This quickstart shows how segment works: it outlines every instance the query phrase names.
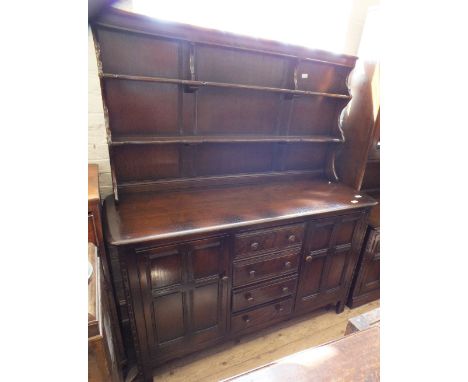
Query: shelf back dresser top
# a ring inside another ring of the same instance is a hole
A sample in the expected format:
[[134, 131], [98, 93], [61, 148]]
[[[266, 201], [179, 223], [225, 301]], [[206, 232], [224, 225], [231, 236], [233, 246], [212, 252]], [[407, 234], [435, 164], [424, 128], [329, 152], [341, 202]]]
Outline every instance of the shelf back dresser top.
[[126, 193], [194, 188], [217, 185], [263, 182], [267, 180], [321, 179], [335, 181], [334, 156], [344, 139], [339, 123], [341, 112], [351, 98], [347, 86], [347, 77], [355, 65], [356, 57], [333, 53], [170, 22], [161, 21], [115, 9], [107, 13], [92, 26], [95, 41], [106, 121], [115, 200]]

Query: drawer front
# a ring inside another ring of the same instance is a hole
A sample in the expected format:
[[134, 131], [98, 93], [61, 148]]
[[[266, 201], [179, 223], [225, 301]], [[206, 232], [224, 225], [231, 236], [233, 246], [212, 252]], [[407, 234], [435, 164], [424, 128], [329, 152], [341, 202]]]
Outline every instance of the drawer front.
[[304, 224], [294, 224], [296, 225], [285, 226], [278, 228], [263, 230], [240, 234], [236, 235], [235, 240], [235, 257], [244, 257], [253, 256], [257, 253], [265, 250], [282, 249], [294, 245], [300, 245], [302, 242], [304, 234]]
[[258, 257], [253, 260], [247, 261], [242, 261], [234, 262], [233, 279], [233, 286], [239, 286], [249, 284], [271, 277], [297, 271], [299, 258], [299, 253], [300, 249], [297, 248], [291, 251], [285, 251], [278, 254]]
[[252, 287], [237, 291], [233, 293], [233, 311], [235, 312], [256, 306], [294, 294], [296, 289], [297, 280], [297, 276], [285, 278], [257, 287], [253, 288]]
[[252, 327], [263, 324], [270, 321], [272, 322], [285, 317], [290, 314], [292, 310], [293, 301], [292, 297], [288, 299], [278, 302], [244, 313], [238, 314], [232, 317], [231, 324], [231, 331], [234, 333], [239, 332]]

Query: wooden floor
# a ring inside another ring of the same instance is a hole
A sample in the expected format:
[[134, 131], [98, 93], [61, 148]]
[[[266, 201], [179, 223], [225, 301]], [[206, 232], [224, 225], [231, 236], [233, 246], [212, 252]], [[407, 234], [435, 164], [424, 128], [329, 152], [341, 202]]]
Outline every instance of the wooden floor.
[[302, 350], [342, 337], [346, 327], [348, 318], [355, 316], [380, 306], [380, 301], [378, 300], [351, 310], [346, 307], [344, 312], [338, 315], [331, 309], [327, 311], [322, 310], [282, 323], [270, 328], [263, 330], [256, 334], [243, 337], [238, 341], [232, 341], [178, 360], [173, 361], [154, 371], [154, 382], [184, 382], [201, 381], [205, 382], [214, 381], [230, 377]]

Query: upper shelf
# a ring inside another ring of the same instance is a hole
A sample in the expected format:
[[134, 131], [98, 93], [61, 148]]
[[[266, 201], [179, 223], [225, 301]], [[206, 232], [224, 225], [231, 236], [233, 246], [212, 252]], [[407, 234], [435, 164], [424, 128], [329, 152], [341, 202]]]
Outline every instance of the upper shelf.
[[265, 54], [304, 60], [349, 68], [353, 68], [357, 59], [356, 56], [335, 53], [318, 49], [313, 49], [302, 46], [250, 36], [236, 34], [229, 32], [201, 27], [165, 20], [161, 20], [111, 7], [107, 8], [100, 16], [95, 25], [113, 30], [145, 36], [152, 36], [161, 37], [200, 44], [206, 44], [211, 46], [238, 49], [245, 51], [259, 52]]
[[212, 143], [237, 143], [260, 142], [275, 142], [296, 143], [300, 142], [313, 143], [343, 143], [342, 139], [336, 137], [324, 135], [304, 136], [290, 136], [242, 135], [228, 135], [226, 136], [129, 136], [113, 137], [110, 145], [114, 146], [132, 144], [136, 145], [145, 144], [171, 144], [176, 143], [189, 144]]
[[188, 80], [172, 78], [129, 75], [108, 73], [107, 73], [100, 74], [101, 78], [107, 78], [125, 80], [139, 81], [161, 83], [178, 84], [190, 87], [194, 90], [197, 88], [206, 86], [213, 87], [240, 89], [255, 90], [289, 94], [296, 96], [318, 96], [342, 99], [348, 100], [352, 98], [349, 95], [310, 91], [302, 90], [298, 90], [260, 86], [229, 83], [216, 82], [192, 80]]

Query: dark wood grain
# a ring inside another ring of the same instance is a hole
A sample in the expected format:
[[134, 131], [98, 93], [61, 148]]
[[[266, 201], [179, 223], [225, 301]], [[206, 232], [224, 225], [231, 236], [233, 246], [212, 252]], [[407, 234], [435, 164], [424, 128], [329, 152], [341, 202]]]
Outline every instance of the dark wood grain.
[[[335, 143], [344, 141], [338, 122], [340, 114], [350, 99], [346, 81], [356, 58], [224, 33], [185, 25], [154, 20], [113, 9], [92, 25], [97, 48], [103, 98], [109, 122], [108, 139], [112, 146], [110, 158], [115, 189], [114, 196], [150, 188], [154, 191], [171, 187], [177, 179], [187, 188], [210, 186], [216, 176], [216, 184], [230, 184], [229, 176], [245, 177], [252, 174], [273, 176], [284, 175], [291, 171], [313, 171], [333, 168], [334, 152], [339, 148]], [[336, 180], [333, 173], [327, 170], [323, 173], [331, 180]]]
[[302, 256], [301, 273], [299, 281], [296, 303], [296, 309], [302, 312], [311, 311], [329, 301], [339, 301], [338, 310], [346, 299], [350, 281], [350, 272], [353, 268], [350, 264], [355, 264], [363, 236], [357, 233], [364, 223], [362, 214], [353, 214], [342, 216], [316, 220], [309, 225], [307, 237]]
[[152, 19], [112, 9], [92, 25], [106, 117], [114, 194], [104, 201], [105, 238], [112, 261], [112, 275], [129, 354], [134, 352], [141, 376], [146, 382], [152, 380], [152, 368], [164, 362], [327, 305], [335, 305], [338, 314], [343, 310], [365, 232], [368, 212], [376, 203], [374, 199], [339, 182], [335, 169], [336, 153], [347, 139], [340, 125], [340, 114], [351, 99], [346, 82], [357, 58], [317, 50]]
[[233, 306], [232, 310], [235, 312], [251, 308], [265, 303], [274, 300], [282, 298], [286, 296], [292, 295], [295, 293], [297, 281], [297, 275], [283, 277], [272, 281], [240, 289], [233, 293]]
[[236, 258], [245, 257], [249, 257], [260, 254], [264, 251], [272, 250], [280, 250], [289, 247], [296, 247], [301, 245], [304, 234], [304, 224], [296, 224], [275, 229], [261, 230], [257, 230], [236, 235], [235, 240], [235, 254]]
[[124, 195], [117, 207], [112, 196], [106, 197], [105, 206], [107, 221], [107, 237], [110, 244], [119, 245], [140, 243], [169, 238], [174, 238], [197, 233], [205, 233], [262, 223], [280, 221], [297, 217], [323, 214], [368, 207], [375, 205], [375, 200], [363, 194], [361, 198], [355, 198], [356, 192], [352, 189], [343, 185], [324, 181], [297, 181], [286, 183], [272, 183], [224, 188], [217, 188], [156, 194], [152, 193], [145, 193]]
[[275, 56], [295, 58], [316, 63], [329, 63], [337, 67], [352, 68], [357, 58], [351, 55], [337, 54], [322, 50], [312, 49], [276, 41], [256, 38], [247, 36], [242, 36], [227, 32], [168, 21], [159, 21], [153, 18], [116, 9], [110, 9], [96, 22], [104, 27], [108, 27], [117, 33], [130, 32], [142, 34], [146, 36], [161, 36], [168, 39], [172, 38], [226, 48]]
[[372, 228], [369, 225], [365, 241], [357, 267], [357, 271], [352, 286], [347, 304], [352, 308], [359, 306], [379, 298], [380, 296], [380, 228]]
[[261, 280], [270, 278], [288, 273], [297, 272], [299, 260], [299, 249], [291, 249], [270, 255], [260, 256], [253, 259], [233, 262], [233, 286], [236, 287], [257, 282]]
[[231, 323], [231, 329], [234, 334], [248, 330], [252, 330], [256, 327], [262, 326], [266, 323], [273, 323], [285, 318], [292, 312], [293, 301], [292, 297], [287, 299], [278, 301], [250, 311], [233, 315]]

